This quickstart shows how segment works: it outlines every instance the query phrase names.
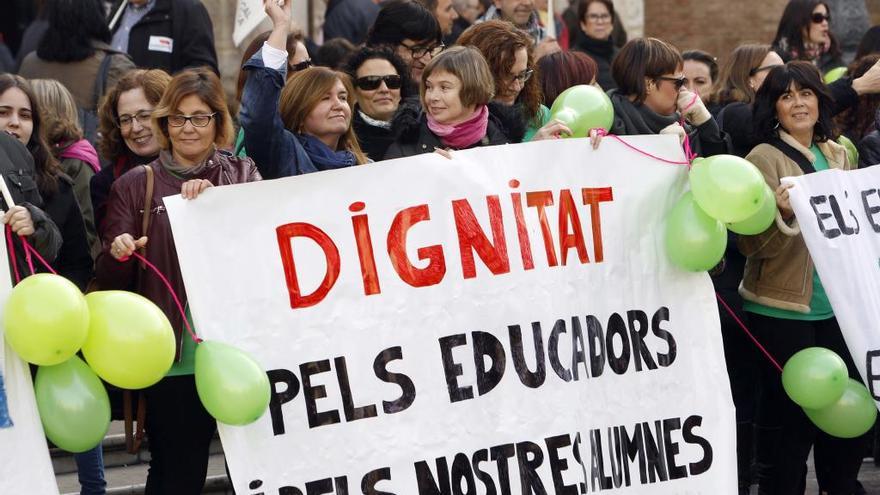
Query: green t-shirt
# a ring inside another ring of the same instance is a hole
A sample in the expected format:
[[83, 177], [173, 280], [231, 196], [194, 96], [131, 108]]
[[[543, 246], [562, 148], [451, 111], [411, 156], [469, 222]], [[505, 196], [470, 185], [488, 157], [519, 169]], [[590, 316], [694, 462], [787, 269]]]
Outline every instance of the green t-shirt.
[[[194, 375], [194, 365], [196, 345], [184, 326], [181, 330], [183, 332], [182, 341], [181, 362], [175, 361], [166, 376], [171, 376]], [[188, 305], [185, 307], [186, 318], [194, 332], [195, 330]]]
[[540, 105], [539, 112], [538, 110], [537, 118], [529, 122], [528, 121], [528, 126], [523, 138], [523, 142], [530, 142], [538, 130], [549, 122], [550, 118], [550, 111], [545, 105]]
[[[813, 273], [813, 293], [810, 302], [810, 313], [802, 313], [774, 308], [749, 301], [745, 301], [742, 308], [746, 311], [774, 318], [808, 321], [812, 321], [828, 319], [834, 316], [832, 307], [816, 270], [814, 268]], [[810, 149], [816, 158], [813, 164], [816, 171], [828, 170], [829, 166], [826, 157], [814, 143]]]

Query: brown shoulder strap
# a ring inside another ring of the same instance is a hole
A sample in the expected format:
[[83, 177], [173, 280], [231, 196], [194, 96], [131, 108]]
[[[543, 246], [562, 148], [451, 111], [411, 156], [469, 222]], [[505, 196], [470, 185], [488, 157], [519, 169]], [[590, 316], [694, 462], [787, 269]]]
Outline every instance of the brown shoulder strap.
[[[123, 390], [123, 397], [124, 419], [126, 447], [127, 452], [135, 455], [139, 452], [144, 436], [146, 401], [144, 391], [139, 391]], [[133, 394], [138, 393], [137, 402], [137, 412], [133, 411]]]
[[[146, 182], [143, 213], [142, 215], [141, 234], [143, 236], [147, 234], [149, 228], [152, 204], [152, 200], [154, 187], [154, 172], [151, 166], [147, 165], [143, 165], [146, 175]], [[141, 256], [146, 256], [145, 247], [139, 249]], [[142, 269], [146, 269], [145, 265], [142, 261]]]

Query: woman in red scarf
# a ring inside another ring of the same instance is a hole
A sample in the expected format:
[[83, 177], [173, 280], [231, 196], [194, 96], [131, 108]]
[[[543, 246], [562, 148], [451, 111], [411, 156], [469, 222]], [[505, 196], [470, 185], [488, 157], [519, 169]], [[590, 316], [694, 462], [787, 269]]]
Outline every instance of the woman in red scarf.
[[398, 137], [386, 152], [385, 159], [398, 158], [442, 150], [456, 150], [488, 145], [505, 144], [510, 142], [500, 125], [490, 117], [487, 104], [494, 96], [494, 78], [481, 52], [472, 47], [457, 46], [445, 51], [433, 59], [422, 72], [420, 91], [423, 112], [398, 112], [393, 125]]

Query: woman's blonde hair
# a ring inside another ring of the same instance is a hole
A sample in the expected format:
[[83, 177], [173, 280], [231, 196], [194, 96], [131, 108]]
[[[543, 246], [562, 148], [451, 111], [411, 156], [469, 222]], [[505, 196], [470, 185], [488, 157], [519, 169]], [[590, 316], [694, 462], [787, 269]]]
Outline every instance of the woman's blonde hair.
[[456, 46], [442, 52], [431, 60], [423, 70], [420, 87], [420, 98], [424, 107], [424, 102], [427, 78], [435, 71], [444, 71], [456, 76], [463, 85], [458, 95], [464, 107], [486, 105], [494, 96], [495, 84], [493, 75], [482, 53], [476, 48], [472, 46]]
[[711, 102], [724, 105], [734, 102], [750, 103], [754, 101], [757, 89], [751, 87], [750, 82], [751, 77], [771, 50], [771, 46], [766, 44], [743, 44], [734, 49], [730, 56], [725, 60], [720, 69], [719, 76], [715, 84], [711, 98]]
[[214, 143], [220, 148], [230, 147], [234, 133], [232, 122], [225, 99], [225, 95], [221, 82], [214, 72], [205, 68], [197, 68], [183, 71], [173, 77], [152, 115], [152, 121], [155, 129], [160, 132], [155, 136], [161, 149], [166, 150], [171, 148], [170, 137], [168, 129], [168, 116], [178, 113], [178, 105], [182, 99], [190, 95], [196, 95], [214, 112], [215, 132]]
[[50, 146], [73, 142], [82, 139], [83, 133], [80, 125], [78, 112], [74, 98], [66, 87], [58, 81], [53, 79], [35, 79], [30, 82], [39, 106], [43, 123], [45, 136]]
[[[303, 133], [305, 120], [326, 94], [333, 89], [337, 81], [341, 81], [349, 95], [347, 103], [353, 115], [356, 95], [349, 77], [344, 73], [324, 67], [311, 67], [295, 74], [286, 83], [280, 95], [279, 110], [282, 121], [287, 129], [295, 133]], [[337, 147], [337, 151], [347, 150], [353, 153], [358, 164], [367, 163], [367, 159], [360, 147], [350, 121], [347, 130], [340, 138]]]

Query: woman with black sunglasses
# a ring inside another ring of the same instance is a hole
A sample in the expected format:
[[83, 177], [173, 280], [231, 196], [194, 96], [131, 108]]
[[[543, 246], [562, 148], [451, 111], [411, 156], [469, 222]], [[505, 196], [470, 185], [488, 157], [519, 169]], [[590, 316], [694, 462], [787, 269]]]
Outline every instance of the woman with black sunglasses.
[[374, 161], [382, 160], [388, 148], [395, 139], [391, 127], [391, 122], [400, 105], [402, 100], [410, 96], [409, 70], [403, 60], [389, 49], [362, 47], [346, 63], [345, 72], [349, 74], [354, 82], [356, 97], [356, 102], [352, 119], [352, 125], [363, 152]]
[[[729, 152], [729, 142], [698, 95], [685, 87], [686, 79], [683, 74], [683, 59], [678, 50], [666, 42], [655, 38], [638, 38], [628, 42], [620, 51], [612, 64], [612, 74], [619, 89], [609, 91], [614, 110], [614, 122], [610, 132], [619, 135], [652, 134], [676, 134], [683, 140], [687, 135], [692, 151], [701, 156], [710, 156]], [[595, 147], [599, 140], [592, 136]]]
[[786, 6], [780, 21], [773, 43], [774, 50], [786, 61], [797, 60], [805, 60], [813, 63], [823, 72], [844, 65], [841, 56], [837, 41], [830, 29], [831, 16], [828, 5], [820, 0], [791, 0]]

